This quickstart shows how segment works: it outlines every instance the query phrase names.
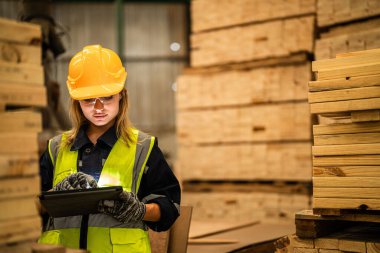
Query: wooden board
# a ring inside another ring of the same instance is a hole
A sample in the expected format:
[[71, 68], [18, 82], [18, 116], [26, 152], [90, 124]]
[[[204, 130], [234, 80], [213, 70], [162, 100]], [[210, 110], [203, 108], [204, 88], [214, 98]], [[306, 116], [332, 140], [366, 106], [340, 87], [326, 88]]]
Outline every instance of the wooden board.
[[177, 133], [178, 141], [181, 145], [185, 145], [205, 143], [227, 143], [246, 142], [269, 141], [280, 141], [309, 140], [311, 135], [310, 119], [310, 115], [307, 103], [298, 103], [269, 104], [245, 107], [209, 109], [205, 110], [181, 111], [177, 113]]
[[375, 132], [377, 133], [366, 133], [348, 134], [326, 135], [318, 135], [314, 136], [314, 145], [316, 146], [327, 145], [336, 145], [355, 144], [376, 143], [378, 143], [380, 139], [380, 132]]
[[24, 45], [6, 42], [0, 40], [0, 61], [6, 62], [19, 63], [33, 64], [37, 65], [41, 65], [42, 57], [42, 49], [40, 46], [36, 45]]
[[9, 243], [13, 243], [18, 241], [33, 240], [37, 239], [41, 232], [41, 218], [38, 216], [29, 217], [18, 219], [13, 219], [4, 221], [0, 221], [0, 244]]
[[380, 210], [380, 200], [378, 199], [367, 199], [359, 198], [361, 199], [353, 198], [318, 198], [314, 197], [313, 200], [313, 208], [318, 208], [339, 209], [363, 209], [364, 206], [366, 210]]
[[[307, 17], [288, 19], [269, 22], [260, 24], [237, 27], [192, 35], [191, 40], [191, 66], [194, 67], [217, 65], [263, 59], [273, 57], [280, 57], [303, 51], [311, 52], [313, 47], [314, 30], [314, 17], [308, 15]], [[293, 34], [293, 36], [286, 36], [289, 34]]]
[[317, 6], [318, 26], [323, 27], [346, 22], [365, 18], [375, 16], [380, 14], [380, 5], [378, 1], [364, 0], [357, 1], [337, 0], [332, 1], [328, 0], [319, 0]]
[[348, 199], [352, 198], [355, 199], [355, 198], [359, 199], [363, 198], [364, 199], [379, 199], [380, 197], [380, 188], [372, 188], [368, 187], [364, 188], [357, 188], [359, 187], [353, 188], [340, 187], [338, 188], [333, 187], [331, 188], [324, 187], [322, 188], [318, 187], [314, 187], [313, 190], [313, 197], [318, 198], [344, 198]]
[[47, 99], [46, 88], [42, 86], [36, 87], [38, 86], [34, 86], [27, 84], [14, 84], [9, 83], [8, 85], [0, 81], [0, 98], [2, 102], [8, 105], [25, 106], [37, 106], [42, 107], [47, 106]]
[[44, 85], [44, 78], [43, 67], [38, 65], [32, 64], [25, 64], [9, 62], [4, 62], [0, 61], [0, 82], [7, 84], [8, 88], [12, 83], [17, 83], [37, 85]]
[[[322, 187], [333, 188], [331, 187], [342, 188], [346, 187], [357, 188], [361, 187], [364, 188], [375, 188], [380, 187], [380, 181], [378, 177], [313, 177], [313, 184], [314, 188], [318, 187]], [[365, 182], [365, 184], [362, 183]]]
[[376, 121], [380, 121], [380, 110], [367, 110], [365, 111], [355, 111], [351, 112], [351, 118], [352, 122], [365, 122]]
[[373, 110], [380, 109], [380, 99], [378, 96], [377, 98], [373, 98], [353, 100], [326, 102], [316, 103], [310, 104], [310, 112], [313, 114], [318, 114], [329, 113], [353, 111], [368, 110]]
[[341, 155], [337, 156], [329, 156], [313, 157], [313, 165], [316, 166], [362, 166], [360, 165], [369, 166], [375, 166], [380, 165], [380, 156], [378, 155]]
[[12, 199], [20, 197], [33, 196], [37, 196], [40, 192], [41, 183], [40, 182], [40, 178], [39, 174], [34, 176], [27, 177], [5, 178], [0, 178], [0, 201], [3, 200], [8, 199]]
[[336, 145], [314, 146], [312, 148], [312, 154], [315, 156], [331, 156], [338, 155], [342, 156], [347, 155], [376, 155], [380, 154], [380, 143], [372, 143], [368, 144], [358, 144]]
[[380, 177], [380, 166], [336, 166], [332, 167], [314, 167], [313, 170], [313, 177]]
[[0, 18], [0, 40], [7, 41], [16, 42], [24, 44], [41, 44], [41, 29], [39, 25], [25, 22], [16, 22], [18, 21], [2, 18]]
[[16, 154], [8, 155], [10, 154], [3, 155], [5, 154], [0, 154], [0, 177], [17, 176], [22, 176], [37, 175], [39, 171], [39, 161], [38, 157], [37, 153], [23, 154]]
[[0, 112], [0, 118], [2, 119], [2, 123], [0, 125], [0, 132], [42, 132], [42, 115], [38, 112], [30, 110], [21, 110], [19, 111], [14, 111]]
[[313, 132], [314, 136], [323, 135], [330, 135], [347, 134], [366, 133], [370, 133], [379, 132], [380, 130], [380, 122], [363, 122], [359, 123], [338, 124], [330, 125], [313, 125]]
[[182, 203], [193, 206], [193, 214], [192, 219], [195, 220], [212, 222], [216, 221], [233, 222], [250, 222], [253, 220], [260, 220], [261, 223], [274, 223], [279, 224], [281, 223], [294, 224], [294, 213], [305, 208], [310, 205], [310, 196], [303, 194], [288, 194], [280, 192], [275, 193], [255, 192], [183, 192], [182, 197]]
[[355, 25], [350, 25], [347, 27], [343, 27], [339, 32], [339, 30], [321, 35], [322, 39], [316, 40], [315, 51], [316, 58], [317, 60], [334, 58], [336, 54], [362, 50], [374, 49], [380, 47], [380, 43], [379, 39], [380, 35], [380, 30], [377, 22], [376, 24], [369, 23], [369, 25], [364, 27], [360, 27], [352, 31], [344, 28], [349, 28]]
[[325, 80], [341, 78], [350, 78], [356, 76], [376, 75], [380, 75], [380, 64], [378, 61], [377, 63], [369, 64], [356, 65], [348, 67], [336, 68], [327, 69], [322, 71], [318, 71], [316, 74], [317, 78], [317, 80]]
[[280, 101], [284, 101], [303, 100], [307, 99], [307, 82], [311, 79], [310, 64], [306, 62], [302, 64], [245, 70], [227, 71], [213, 73], [180, 75], [177, 81], [176, 103], [178, 110], [183, 110], [191, 108], [201, 108], [218, 106], [247, 105], [258, 103]]
[[306, 0], [278, 1], [270, 2], [258, 0], [237, 0], [232, 3], [226, 0], [219, 1], [217, 0], [197, 0], [191, 2], [191, 10], [192, 32], [195, 33], [208, 30], [236, 25], [256, 22], [260, 21], [260, 22], [273, 19], [282, 18], [315, 13], [316, 9], [316, 0]]
[[328, 80], [318, 81], [313, 81], [309, 82], [309, 88], [310, 92], [324, 91], [333, 90], [349, 89], [354, 88], [359, 88], [376, 86], [380, 86], [380, 75], [372, 75], [368, 76], [359, 76], [348, 78], [341, 78]]
[[37, 154], [38, 150], [37, 134], [35, 133], [1, 133], [0, 131], [0, 143], [7, 143], [7, 145], [4, 145], [0, 146], [0, 154]]
[[369, 87], [357, 88], [337, 90], [326, 91], [314, 92], [310, 92], [308, 98], [310, 103], [332, 102], [336, 101], [355, 100], [360, 99], [375, 98], [379, 98], [380, 96], [380, 86], [375, 86], [373, 87]]
[[291, 180], [310, 181], [311, 177], [311, 143], [307, 142], [300, 142], [298, 143], [274, 143], [223, 145], [203, 146], [179, 146], [178, 153], [178, 157], [176, 169], [183, 180], [281, 180]]
[[21, 198], [0, 200], [0, 222], [1, 222], [14, 219], [24, 218], [22, 217], [38, 216], [39, 214], [36, 207], [36, 196], [31, 196], [33, 197], [23, 197]]

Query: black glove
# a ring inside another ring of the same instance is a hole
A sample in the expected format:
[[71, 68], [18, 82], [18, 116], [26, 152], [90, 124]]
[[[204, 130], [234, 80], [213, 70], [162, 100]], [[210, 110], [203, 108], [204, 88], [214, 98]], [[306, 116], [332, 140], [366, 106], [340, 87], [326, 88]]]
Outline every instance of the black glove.
[[58, 191], [67, 190], [78, 189], [97, 188], [97, 183], [95, 179], [91, 176], [81, 172], [79, 172], [70, 175], [63, 179], [63, 180], [53, 187], [53, 191]]
[[120, 200], [103, 200], [99, 202], [98, 211], [112, 216], [119, 221], [125, 223], [132, 221], [141, 221], [145, 215], [146, 209], [145, 204], [139, 201], [137, 197], [134, 193], [123, 191], [120, 195]]

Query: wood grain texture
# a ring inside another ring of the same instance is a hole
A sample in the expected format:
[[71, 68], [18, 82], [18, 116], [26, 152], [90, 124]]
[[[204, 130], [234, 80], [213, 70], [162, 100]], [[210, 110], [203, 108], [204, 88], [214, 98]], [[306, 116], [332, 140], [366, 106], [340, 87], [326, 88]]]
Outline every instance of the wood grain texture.
[[238, 0], [233, 2], [226, 0], [196, 0], [191, 2], [192, 33], [195, 33], [207, 30], [230, 26], [274, 19], [315, 13], [316, 9], [316, 0], [305, 0], [277, 1], [272, 2], [260, 0]]
[[183, 110], [193, 108], [203, 108], [219, 106], [246, 105], [257, 103], [281, 101], [307, 100], [307, 82], [311, 79], [310, 64], [306, 63], [287, 66], [280, 66], [246, 70], [225, 71], [213, 73], [180, 75], [177, 81], [176, 105], [179, 110]]
[[332, 167], [314, 167], [313, 170], [313, 177], [380, 177], [380, 166], [336, 166]]
[[27, 44], [41, 44], [41, 29], [39, 25], [25, 22], [18, 22], [10, 19], [0, 18], [0, 40], [20, 43]]
[[[295, 53], [304, 51], [311, 52], [313, 47], [314, 19], [311, 15], [307, 17], [297, 18], [274, 21], [260, 24], [237, 27], [192, 35], [191, 40], [191, 67], [201, 67], [254, 60], [276, 57], [286, 56]], [[291, 33], [294, 36], [286, 36]]]
[[269, 104], [245, 107], [209, 109], [205, 110], [181, 111], [177, 113], [177, 132], [178, 142], [183, 145], [206, 143], [224, 143], [243, 142], [274, 141], [287, 140], [291, 141], [298, 140], [309, 140], [311, 135], [309, 110], [306, 103], [285, 103], [283, 104]]

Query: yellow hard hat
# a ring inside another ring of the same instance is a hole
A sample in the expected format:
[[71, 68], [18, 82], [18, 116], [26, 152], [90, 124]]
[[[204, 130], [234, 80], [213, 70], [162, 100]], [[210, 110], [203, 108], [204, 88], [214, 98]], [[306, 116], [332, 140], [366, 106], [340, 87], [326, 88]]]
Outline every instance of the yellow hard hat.
[[119, 93], [123, 89], [127, 74], [118, 55], [113, 51], [109, 49], [103, 48], [99, 45], [91, 45], [85, 47], [72, 58], [69, 64], [67, 83], [68, 89], [71, 97], [76, 100], [80, 100], [84, 99], [109, 96]]

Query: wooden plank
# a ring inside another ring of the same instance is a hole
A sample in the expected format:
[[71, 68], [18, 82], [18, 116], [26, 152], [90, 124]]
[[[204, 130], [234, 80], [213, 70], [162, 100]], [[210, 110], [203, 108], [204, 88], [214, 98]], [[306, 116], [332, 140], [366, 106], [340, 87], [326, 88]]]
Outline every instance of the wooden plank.
[[330, 113], [341, 112], [352, 111], [367, 110], [371, 110], [380, 109], [380, 98], [370, 98], [368, 99], [364, 99], [352, 100], [342, 101], [330, 102], [316, 103], [310, 104], [310, 111], [312, 114], [323, 113]]
[[351, 112], [351, 118], [352, 122], [363, 122], [376, 121], [380, 121], [380, 110], [369, 110], [367, 111], [355, 111]]
[[313, 61], [312, 64], [312, 71], [316, 72], [338, 68], [345, 68], [363, 65], [376, 64], [380, 63], [380, 52], [377, 50], [370, 50], [372, 52], [362, 53], [366, 51], [360, 51], [357, 53], [353, 52], [348, 54], [348, 53], [344, 54], [345, 57], [342, 57], [343, 54], [338, 55], [336, 59], [328, 59]]
[[348, 209], [362, 209], [361, 207], [365, 206], [367, 211], [368, 210], [380, 210], [380, 200], [378, 199], [355, 199], [351, 198], [347, 199], [341, 198], [313, 198], [313, 208], [327, 208]]
[[191, 223], [189, 235], [190, 240], [191, 239], [195, 239], [202, 238], [208, 236], [213, 235], [240, 228], [253, 225], [259, 223], [259, 221], [245, 222], [235, 222], [233, 223], [221, 221], [215, 221], [211, 223], [205, 223], [204, 221], [200, 221], [192, 220]]
[[25, 217], [33, 216], [37, 216], [39, 215], [37, 210], [35, 200], [36, 202], [36, 198], [37, 197], [34, 196], [30, 197], [26, 197], [14, 199], [10, 199], [0, 200], [0, 222], [9, 220], [13, 219], [17, 219]]
[[37, 153], [38, 151], [37, 133], [0, 133], [0, 143], [7, 143], [7, 145], [3, 145], [3, 147], [0, 146], [0, 154], [20, 154], [24, 153], [29, 154]]
[[[29, 217], [18, 219], [13, 219], [0, 222], [0, 244], [27, 240], [32, 239], [36, 239], [41, 232], [41, 218], [38, 216]], [[36, 236], [36, 232], [40, 233]]]
[[315, 156], [324, 156], [345, 155], [375, 155], [380, 154], [380, 143], [372, 143], [368, 144], [357, 144], [337, 145], [313, 146], [312, 149], [312, 154]]
[[370, 55], [380, 54], [380, 49], [376, 48], [378, 49], [363, 50], [351, 52], [343, 53], [336, 54], [336, 58], [345, 58], [354, 56], [357, 57], [365, 56], [366, 57]]
[[40, 192], [40, 176], [38, 175], [36, 176], [26, 177], [8, 178], [4, 178], [0, 179], [0, 201], [6, 199], [11, 199], [20, 197], [33, 196], [37, 196]]
[[308, 141], [298, 143], [273, 143], [251, 144], [195, 146], [179, 146], [178, 153], [178, 159], [176, 169], [183, 180], [254, 180], [258, 179], [267, 180], [289, 180], [310, 181], [311, 177], [311, 156], [310, 149], [311, 145]]
[[328, 80], [318, 81], [310, 81], [309, 84], [309, 91], [312, 92], [332, 90], [348, 89], [353, 88], [358, 88], [376, 86], [380, 86], [380, 75], [372, 75], [368, 76], [357, 76], [346, 79], [347, 78], [341, 78]]
[[332, 167], [314, 167], [313, 170], [313, 177], [380, 177], [380, 166], [336, 166]]
[[326, 0], [319, 0], [317, 6], [318, 26], [322, 27], [329, 26], [346, 22], [370, 17], [375, 16], [380, 14], [380, 6], [377, 1], [366, 0], [358, 1], [336, 0], [332, 1]]
[[320, 71], [316, 72], [317, 80], [325, 80], [341, 78], [350, 78], [356, 76], [376, 75], [380, 74], [380, 65], [379, 63], [375, 63], [373, 64], [366, 64], [343, 68], [335, 68], [327, 70]]
[[213, 73], [195, 74], [187, 74], [179, 76], [177, 80], [177, 87], [176, 100], [177, 108], [181, 110], [192, 108], [201, 108], [217, 106], [248, 105], [258, 103], [278, 101], [307, 100], [307, 86], [305, 84], [311, 79], [310, 64], [306, 63], [284, 66], [279, 66], [264, 68], [244, 70], [226, 71]]
[[326, 91], [314, 92], [310, 92], [308, 98], [310, 103], [328, 102], [332, 101], [353, 100], [358, 99], [375, 98], [379, 98], [380, 96], [380, 86], [376, 87], [369, 87], [357, 88], [337, 90]]
[[[380, 181], [378, 177], [313, 177], [313, 187], [316, 188], [320, 187], [331, 188], [340, 188], [344, 187], [357, 188], [375, 188], [379, 187], [380, 187]], [[377, 190], [379, 191], [380, 189], [380, 188]], [[362, 183], [365, 182], [364, 184]]]
[[205, 143], [230, 143], [243, 142], [274, 141], [287, 140], [291, 141], [298, 140], [310, 140], [310, 115], [307, 103], [286, 103], [282, 104], [269, 104], [245, 107], [209, 109], [193, 111], [182, 111], [177, 114], [177, 135], [179, 143], [185, 145]]
[[368, 242], [366, 243], [367, 253], [379, 253], [380, 251], [380, 243], [376, 243]]
[[0, 61], [0, 83], [6, 83], [9, 88], [9, 83], [18, 83], [42, 85], [44, 84], [44, 78], [43, 67], [38, 65], [30, 64], [20, 64], [9, 62], [4, 62]]
[[42, 115], [38, 112], [33, 111], [29, 110], [21, 110], [19, 111], [9, 111], [0, 113], [0, 117], [2, 120], [2, 124], [0, 124], [0, 132], [42, 132]]
[[357, 144], [374, 143], [378, 143], [380, 139], [380, 132], [376, 133], [363, 133], [349, 134], [327, 135], [318, 135], [314, 136], [314, 145], [318, 146], [323, 145], [334, 145], [353, 144]]
[[11, 43], [0, 41], [0, 61], [26, 64], [30, 64], [41, 65], [42, 55], [42, 50], [41, 46], [35, 45], [21, 45], [19, 44]]
[[310, 220], [331, 221], [346, 221], [361, 222], [365, 222], [380, 223], [380, 216], [375, 214], [361, 213], [355, 213], [350, 210], [349, 209], [347, 213], [342, 213], [341, 215], [337, 216], [328, 216], [317, 214], [315, 211], [311, 210], [303, 210], [296, 213], [295, 218], [297, 220]]
[[213, 192], [200, 192], [196, 193], [188, 192], [183, 192], [183, 202], [193, 206], [193, 215], [192, 219], [201, 221], [216, 222], [223, 220], [225, 222], [251, 222], [259, 219], [261, 223], [279, 223], [283, 222], [294, 223], [294, 213], [305, 208], [305, 206], [310, 206], [310, 199], [309, 195], [276, 193], [246, 192], [225, 192], [221, 193]]
[[313, 165], [316, 166], [359, 166], [363, 165], [368, 166], [375, 166], [380, 165], [380, 156], [378, 155], [355, 155], [351, 156], [345, 155], [341, 155], [339, 156], [317, 157], [313, 157]]
[[330, 135], [343, 134], [365, 133], [371, 133], [380, 131], [380, 122], [362, 122], [360, 123], [339, 124], [329, 125], [313, 125], [313, 132], [314, 136], [321, 135], [327, 135], [332, 134]]
[[25, 22], [18, 22], [10, 19], [0, 18], [0, 40], [15, 42], [26, 44], [40, 44], [42, 35], [41, 33], [41, 29], [39, 25]]
[[0, 98], [2, 102], [8, 105], [25, 106], [38, 106], [42, 107], [47, 106], [47, 99], [46, 88], [42, 86], [39, 87], [26, 84], [24, 85], [7, 85], [1, 82], [0, 83]]
[[[191, 40], [192, 49], [191, 50], [191, 67], [202, 67], [214, 65], [228, 64], [232, 63], [263, 59], [273, 57], [278, 57], [287, 56], [299, 52], [311, 52], [313, 47], [314, 27], [314, 17], [308, 15], [307, 17], [278, 20], [259, 24], [237, 27], [192, 35]], [[291, 33], [295, 36], [286, 36]]]
[[37, 175], [39, 171], [39, 161], [37, 152], [36, 154], [31, 153], [29, 154], [18, 154], [6, 155], [0, 154], [0, 177], [17, 176], [22, 176]]
[[354, 198], [361, 199], [359, 198], [370, 199], [379, 199], [380, 197], [380, 188], [325, 188], [313, 187], [313, 196], [317, 198]]
[[236, 0], [233, 4], [229, 1], [225, 0], [220, 1], [214, 0], [197, 0], [191, 2], [192, 28], [192, 32], [195, 33], [218, 28], [263, 21], [279, 18], [291, 17], [295, 16], [315, 13], [316, 9], [315, 0], [305, 0], [279, 1], [269, 2], [257, 0]]
[[353, 252], [362, 253], [366, 253], [366, 243], [362, 241], [350, 240], [345, 240], [340, 239], [338, 244], [339, 246], [339, 250], [346, 252], [348, 251]]

